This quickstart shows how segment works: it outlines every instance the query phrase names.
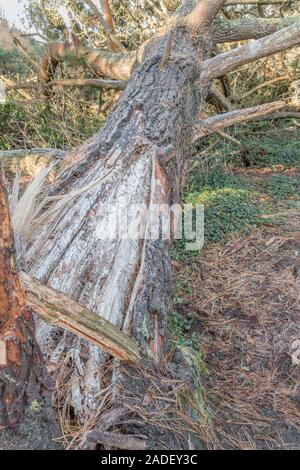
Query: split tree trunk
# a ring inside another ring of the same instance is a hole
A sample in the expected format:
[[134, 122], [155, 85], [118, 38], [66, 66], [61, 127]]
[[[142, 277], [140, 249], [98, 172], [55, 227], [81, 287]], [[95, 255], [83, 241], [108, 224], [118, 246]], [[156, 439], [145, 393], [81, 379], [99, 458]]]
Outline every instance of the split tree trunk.
[[[154, 204], [172, 204], [180, 202], [181, 181], [185, 164], [192, 155], [191, 139], [192, 125], [209, 91], [209, 83], [198, 83], [200, 61], [209, 57], [211, 50], [211, 37], [205, 23], [202, 34], [194, 34], [200, 23], [191, 15], [185, 25], [174, 27], [171, 49], [171, 55], [162, 67], [162, 61], [168, 40], [168, 34], [156, 39], [146, 47], [144, 62], [134, 73], [124, 93], [101, 131], [80, 148], [65, 158], [53, 193], [57, 199], [49, 210], [42, 215], [32, 236], [32, 241], [27, 254], [27, 268], [33, 276], [68, 295], [78, 302], [99, 314], [134, 337], [145, 352], [149, 351], [158, 367], [163, 365], [165, 350], [165, 325], [171, 310], [170, 240], [147, 240], [147, 231], [151, 225], [151, 218], [143, 228], [145, 239], [133, 240], [103, 240], [102, 235], [107, 229], [111, 207], [121, 207], [125, 200], [127, 205], [144, 204], [148, 209]], [[82, 420], [98, 407], [97, 393], [101, 390], [101, 366], [107, 357], [97, 348], [90, 345], [88, 357], [84, 362], [81, 352], [84, 347], [82, 343], [77, 349], [73, 364], [74, 374], [68, 397], [70, 405]], [[57, 332], [43, 323], [38, 330], [41, 345], [46, 353], [51, 354], [56, 345]], [[137, 213], [130, 213], [129, 221], [132, 225], [137, 218]]]

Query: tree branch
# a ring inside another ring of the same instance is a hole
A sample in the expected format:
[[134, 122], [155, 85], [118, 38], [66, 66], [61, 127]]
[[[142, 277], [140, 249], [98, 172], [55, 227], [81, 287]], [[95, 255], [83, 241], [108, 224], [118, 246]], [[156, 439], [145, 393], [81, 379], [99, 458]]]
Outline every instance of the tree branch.
[[[61, 86], [89, 86], [94, 87], [100, 89], [107, 88], [119, 90], [126, 88], [127, 82], [122, 80], [114, 80], [92, 79], [61, 79], [59, 80], [54, 80], [45, 85], [46, 87]], [[6, 91], [10, 91], [24, 89], [33, 89], [38, 87], [37, 82], [33, 81], [21, 83], [16, 83], [6, 86]]]
[[244, 99], [250, 96], [254, 93], [261, 89], [272, 85], [279, 82], [288, 80], [291, 78], [287, 75], [281, 77], [277, 77], [271, 80], [269, 80], [253, 88], [243, 95], [241, 96], [234, 97], [232, 98], [234, 102], [238, 103], [242, 101]]
[[210, 103], [217, 107], [226, 111], [231, 111], [234, 109], [229, 101], [216, 87], [212, 87], [209, 93], [207, 98]]
[[[118, 41], [114, 35], [113, 28], [111, 28], [111, 24], [108, 24], [105, 19], [102, 15], [97, 7], [92, 0], [85, 0], [85, 2], [91, 9], [95, 15], [99, 20], [100, 23], [104, 29], [108, 37], [109, 41], [109, 42], [112, 46], [112, 50], [119, 50], [123, 52], [126, 52], [126, 48]], [[108, 4], [107, 0], [105, 1], [101, 1], [102, 9], [104, 5], [104, 11], [107, 19], [112, 16], [111, 15], [110, 8]]]
[[30, 55], [27, 50], [22, 44], [20, 40], [16, 37], [13, 37], [13, 41], [17, 48], [31, 64], [36, 71], [38, 71], [39, 67], [38, 65], [33, 59]]
[[67, 42], [55, 42], [49, 44], [45, 52], [40, 61], [39, 68], [39, 73], [41, 84], [43, 94], [47, 95], [46, 89], [53, 81], [58, 63], [67, 59], [76, 61], [80, 60], [84, 60], [88, 67], [97, 75], [103, 76], [118, 80], [127, 80], [130, 76], [137, 58], [136, 52], [131, 52], [126, 54], [109, 52], [104, 50], [90, 49], [80, 45], [71, 44]]
[[47, 148], [35, 148], [31, 149], [27, 149], [7, 150], [0, 150], [0, 159], [3, 158], [10, 158], [8, 159], [16, 158], [21, 160], [22, 159], [29, 156], [39, 156], [44, 155], [48, 157], [50, 160], [50, 158], [59, 159], [59, 160], [64, 158], [65, 152], [61, 150], [57, 149]]
[[215, 17], [219, 11], [224, 5], [227, 0], [204, 0], [197, 2], [197, 4], [191, 12], [184, 19], [185, 23], [192, 31], [197, 32], [203, 32], [210, 27]]
[[[105, 22], [114, 38], [115, 38], [114, 26], [111, 8], [110, 7], [109, 0], [100, 0], [101, 8], [102, 9], [104, 22]], [[114, 52], [118, 49], [113, 41], [110, 36], [108, 39], [108, 43], [109, 49], [113, 51]], [[123, 46], [121, 45], [123, 49], [124, 50]]]
[[232, 111], [211, 117], [199, 122], [198, 126], [196, 125], [192, 141], [195, 144], [198, 140], [219, 130], [220, 129], [244, 122], [246, 122], [275, 112], [288, 106], [285, 101], [276, 101], [274, 102], [260, 105], [244, 109]]
[[95, 313], [88, 310], [75, 302], [63, 294], [33, 279], [27, 273], [21, 272], [21, 281], [26, 294], [26, 302], [29, 307], [45, 321], [50, 324], [59, 326], [98, 346], [119, 360], [138, 362], [140, 357], [138, 346], [130, 337], [126, 335], [116, 327]]
[[215, 20], [213, 27], [214, 31], [213, 35], [215, 43], [226, 43], [251, 39], [257, 39], [273, 33], [277, 31], [293, 24], [300, 23], [300, 15], [296, 16], [272, 19], [268, 18], [255, 18], [257, 17], [242, 18], [234, 20]]
[[261, 39], [253, 41], [248, 44], [216, 56], [203, 62], [203, 70], [201, 76], [202, 79], [209, 80], [219, 77], [244, 65], [264, 57], [281, 52], [294, 46], [300, 44], [300, 24], [296, 24], [276, 32]]

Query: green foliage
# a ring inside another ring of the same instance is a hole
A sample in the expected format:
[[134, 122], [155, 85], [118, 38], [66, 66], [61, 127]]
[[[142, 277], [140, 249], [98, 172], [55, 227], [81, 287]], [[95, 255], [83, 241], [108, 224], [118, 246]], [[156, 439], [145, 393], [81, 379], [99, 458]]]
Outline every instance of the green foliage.
[[204, 204], [205, 208], [205, 243], [221, 241], [225, 241], [231, 233], [237, 232], [244, 233], [248, 233], [251, 228], [255, 227], [261, 223], [259, 216], [262, 212], [260, 205], [254, 198], [255, 196], [251, 191], [243, 189], [238, 189], [234, 187], [216, 189], [207, 189], [198, 193], [192, 193], [188, 195], [187, 202], [194, 204]]
[[80, 143], [90, 136], [102, 126], [104, 118], [103, 115], [94, 114], [90, 114], [89, 103], [81, 103], [75, 107], [73, 103], [69, 100], [60, 100], [57, 98], [51, 102], [51, 107], [46, 103], [39, 101], [32, 104], [29, 102], [16, 101], [10, 98], [5, 104], [0, 105], [0, 148], [22, 148], [39, 147], [70, 148]]
[[226, 173], [223, 165], [220, 163], [207, 170], [202, 169], [201, 167], [191, 171], [186, 185], [185, 192], [185, 199], [187, 199], [191, 193], [196, 193], [208, 191], [228, 188], [243, 189], [250, 189], [248, 181], [244, 178], [238, 177], [230, 173]]
[[286, 167], [293, 165], [300, 165], [300, 129], [295, 129], [295, 132], [286, 131], [282, 126], [286, 127], [289, 123], [289, 120], [285, 120], [275, 128], [270, 126], [270, 122], [261, 120], [243, 126], [237, 137], [244, 147], [239, 150], [233, 144], [226, 144], [226, 149], [227, 159], [234, 164], [239, 164], [258, 167], [272, 167], [276, 165], [282, 165]]
[[[226, 172], [220, 166], [206, 172], [200, 169], [192, 173], [188, 181], [184, 195], [184, 202], [196, 206], [203, 203], [205, 210], [205, 219], [204, 223], [205, 231], [204, 236], [205, 244], [221, 241], [226, 241], [230, 234], [237, 232], [243, 233], [247, 233], [253, 228], [262, 223], [260, 217], [263, 208], [261, 203], [257, 199], [257, 194], [253, 189], [251, 183], [246, 179]], [[175, 242], [174, 251], [175, 259], [183, 255], [185, 239], [181, 241]]]
[[194, 341], [196, 340], [195, 335], [193, 338], [188, 335], [189, 332], [193, 323], [193, 317], [188, 317], [184, 318], [184, 317], [176, 313], [175, 313], [169, 317], [168, 322], [167, 328], [170, 339], [174, 344], [182, 346], [194, 346]]
[[299, 175], [296, 177], [280, 174], [271, 177], [267, 180], [266, 185], [266, 193], [276, 200], [281, 200], [289, 198], [295, 195], [297, 196], [300, 188], [300, 180]]
[[21, 57], [17, 49], [15, 48], [7, 50], [0, 48], [0, 75], [5, 74], [11, 74], [19, 76], [22, 76], [26, 74], [26, 67], [24, 64], [24, 58]]

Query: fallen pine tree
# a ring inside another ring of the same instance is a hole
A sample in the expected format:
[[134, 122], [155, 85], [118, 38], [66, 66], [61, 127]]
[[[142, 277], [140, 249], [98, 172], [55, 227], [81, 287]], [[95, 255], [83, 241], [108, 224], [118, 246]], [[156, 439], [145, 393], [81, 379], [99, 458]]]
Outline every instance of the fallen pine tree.
[[[45, 198], [45, 202], [28, 236], [22, 268], [42, 283], [65, 294], [79, 304], [99, 315], [133, 338], [145, 358], [151, 358], [139, 372], [147, 371], [148, 376], [142, 378], [134, 368], [124, 367], [94, 345], [64, 334], [60, 329], [40, 322], [37, 328], [37, 336], [44, 355], [60, 362], [65, 354], [68, 359], [66, 374], [62, 378], [65, 388], [64, 403], [70, 414], [89, 429], [98, 426], [98, 432], [92, 438], [109, 447], [109, 438], [105, 424], [109, 412], [112, 416], [110, 427], [119, 422], [118, 432], [133, 437], [140, 432], [137, 417], [143, 422], [144, 445], [150, 448], [159, 448], [162, 442], [173, 447], [183, 448], [188, 445], [189, 435], [175, 438], [172, 426], [157, 432], [157, 410], [146, 397], [151, 383], [156, 383], [148, 368], [168, 378], [168, 387], [172, 381], [165, 324], [172, 313], [170, 254], [171, 240], [151, 239], [148, 234], [154, 221], [149, 214], [142, 238], [133, 240], [119, 238], [107, 239], [98, 234], [107, 227], [109, 209], [120, 206], [125, 197], [130, 205], [143, 204], [150, 208], [156, 204], [172, 205], [180, 202], [184, 170], [202, 138], [227, 126], [276, 112], [298, 102], [277, 101], [253, 108], [237, 110], [199, 120], [199, 115], [210, 92], [213, 80], [248, 63], [283, 51], [300, 43], [300, 24], [296, 19], [282, 29], [280, 21], [271, 26], [263, 19], [258, 32], [257, 27], [243, 22], [227, 25], [222, 42], [255, 37], [254, 41], [212, 57], [215, 34], [214, 25], [215, 17], [226, 2], [219, 0], [203, 1], [186, 1], [168, 21], [165, 30], [142, 45], [134, 54], [88, 51], [72, 43], [71, 48], [85, 57], [87, 63], [104, 76], [118, 80], [128, 80], [126, 89], [101, 130], [79, 148], [71, 151], [65, 156], [55, 180]], [[52, 44], [40, 62], [40, 81], [43, 91], [54, 78], [57, 64], [65, 58], [66, 44]], [[135, 442], [121, 437], [118, 444], [129, 447]], [[123, 421], [130, 415], [130, 434]], [[99, 412], [105, 400], [110, 411]], [[137, 214], [131, 213], [129, 223], [136, 222]], [[111, 436], [111, 445], [117, 445], [116, 436]], [[79, 443], [84, 447], [86, 435]]]

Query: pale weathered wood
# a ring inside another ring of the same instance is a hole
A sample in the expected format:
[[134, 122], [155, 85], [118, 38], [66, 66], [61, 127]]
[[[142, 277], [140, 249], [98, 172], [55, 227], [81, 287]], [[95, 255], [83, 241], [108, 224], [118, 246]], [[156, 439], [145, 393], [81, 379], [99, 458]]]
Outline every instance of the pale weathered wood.
[[268, 114], [274, 113], [286, 107], [287, 107], [287, 103], [283, 100], [264, 104], [253, 107], [233, 111], [213, 116], [199, 122], [195, 127], [193, 139], [194, 143], [206, 136], [211, 134], [225, 127], [229, 127], [238, 123], [245, 122], [259, 118]]
[[140, 358], [139, 350], [137, 344], [130, 338], [113, 325], [95, 313], [90, 311], [77, 303], [65, 295], [33, 279], [27, 273], [21, 272], [21, 280], [26, 293], [26, 304], [47, 323], [61, 327], [90, 342], [98, 346], [116, 358], [123, 361], [132, 361], [137, 362]]
[[244, 65], [267, 56], [281, 52], [299, 44], [300, 42], [300, 24], [298, 21], [297, 23], [262, 38], [263, 39], [258, 39], [247, 44], [218, 55], [203, 62], [202, 79], [209, 80], [219, 77]]
[[47, 148], [34, 148], [30, 149], [18, 149], [4, 150], [0, 150], [0, 158], [7, 159], [11, 159], [13, 158], [22, 160], [21, 159], [32, 156], [47, 156], [50, 160], [51, 158], [58, 159], [63, 159], [65, 152], [61, 150], [57, 149]]

